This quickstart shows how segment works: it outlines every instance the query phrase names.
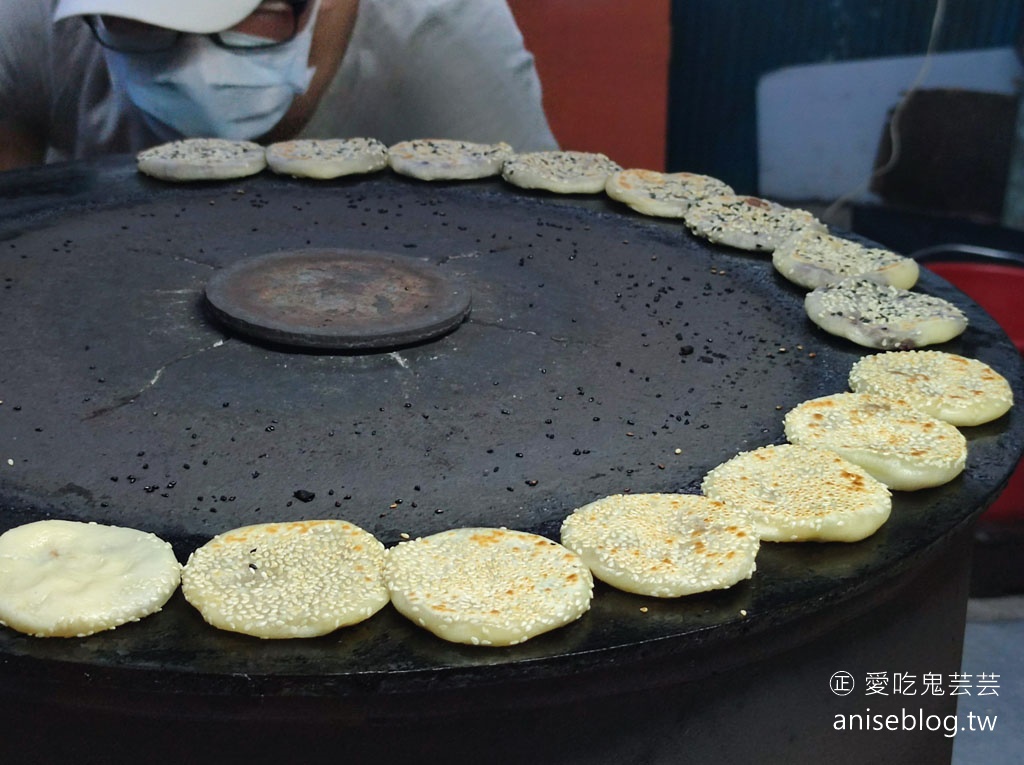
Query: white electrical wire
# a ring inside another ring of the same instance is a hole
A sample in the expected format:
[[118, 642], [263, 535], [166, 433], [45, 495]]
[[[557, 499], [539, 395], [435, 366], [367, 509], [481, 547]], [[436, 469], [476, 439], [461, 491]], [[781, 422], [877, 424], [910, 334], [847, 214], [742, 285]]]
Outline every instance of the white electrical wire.
[[889, 122], [890, 156], [884, 164], [874, 169], [863, 184], [837, 198], [821, 215], [826, 222], [831, 222], [838, 211], [853, 199], [870, 189], [873, 182], [890, 171], [900, 159], [901, 147], [899, 128], [899, 121], [903, 111], [910, 98], [918, 91], [930, 71], [935, 52], [944, 23], [947, 0], [936, 0], [929, 37], [922, 64], [916, 76], [895, 107]]

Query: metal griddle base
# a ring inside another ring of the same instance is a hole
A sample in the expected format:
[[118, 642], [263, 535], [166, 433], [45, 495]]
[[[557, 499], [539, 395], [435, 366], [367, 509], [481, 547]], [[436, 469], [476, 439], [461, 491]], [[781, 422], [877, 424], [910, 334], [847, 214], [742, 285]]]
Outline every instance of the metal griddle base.
[[[312, 183], [264, 175], [229, 184], [169, 186], [141, 178], [127, 157], [0, 175], [0, 530], [41, 517], [58, 516], [137, 526], [168, 538], [181, 559], [216, 532], [260, 520], [345, 516], [392, 545], [401, 538], [468, 524], [505, 525], [557, 537], [560, 521], [574, 506], [615, 491], [695, 491], [704, 472], [738, 451], [782, 440], [781, 415], [802, 400], [843, 390], [849, 367], [865, 351], [819, 332], [802, 314], [801, 292], [775, 274], [766, 258], [696, 241], [676, 222], [642, 218], [605, 199], [526, 194], [496, 182], [422, 185], [385, 173], [348, 182]], [[874, 537], [854, 545], [763, 545], [755, 578], [729, 590], [673, 601], [638, 598], [599, 585], [591, 611], [575, 624], [511, 649], [488, 651], [446, 644], [386, 609], [365, 623], [316, 640], [267, 642], [212, 630], [178, 594], [159, 615], [85, 640], [38, 640], [0, 629], [0, 704], [11, 717], [0, 747], [17, 748], [19, 760], [62, 745], [67, 730], [107, 763], [119, 752], [150, 758], [205, 757], [223, 742], [257, 762], [271, 753], [354, 755], [393, 762], [450, 752], [449, 761], [677, 761], [680, 750], [717, 761], [825, 761], [942, 760], [952, 743], [939, 733], [836, 734], [833, 715], [896, 703], [945, 715], [953, 698], [833, 697], [828, 682], [834, 672], [952, 673], [959, 667], [971, 525], [1006, 482], [1024, 448], [1024, 414], [1019, 406], [995, 423], [969, 430], [968, 470], [947, 487], [896, 496], [892, 519]], [[303, 247], [343, 247], [398, 252], [451, 271], [473, 290], [471, 318], [441, 339], [378, 354], [295, 353], [228, 335], [203, 313], [202, 288], [214, 271], [256, 254]], [[990, 363], [1011, 379], [1018, 402], [1024, 399], [1024, 362], [991, 317], [940, 278], [925, 273], [918, 288], [961, 305], [972, 323], [964, 336], [942, 347]]]
[[[947, 721], [957, 712], [955, 695], [865, 696], [864, 680], [871, 672], [905, 672], [916, 679], [915, 693], [928, 672], [946, 677], [960, 671], [970, 559], [970, 533], [966, 528], [949, 538], [919, 569], [854, 602], [837, 604], [766, 639], [752, 637], [648, 661], [639, 653], [632, 662], [610, 662], [581, 676], [412, 695], [386, 710], [338, 699], [208, 697], [173, 693], [143, 694], [125, 693], [113, 700], [102, 690], [33, 687], [27, 694], [5, 687], [0, 713], [10, 734], [0, 739], [4, 761], [127, 763], [237, 762], [369, 763], [528, 763], [673, 765], [690, 762], [755, 763], [802, 762], [860, 765], [866, 762], [949, 763], [954, 739], [945, 732], [835, 731], [836, 716], [871, 714]], [[831, 693], [830, 677], [839, 670], [851, 673], [858, 686], [845, 698]], [[703, 664], [698, 681], [688, 678], [696, 662]]]

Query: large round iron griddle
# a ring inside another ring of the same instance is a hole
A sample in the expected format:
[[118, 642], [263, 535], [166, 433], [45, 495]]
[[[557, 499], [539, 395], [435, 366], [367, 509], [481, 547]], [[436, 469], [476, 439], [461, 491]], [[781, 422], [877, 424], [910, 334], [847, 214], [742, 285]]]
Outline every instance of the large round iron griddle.
[[305, 249], [267, 254], [243, 260], [215, 273], [204, 292], [213, 314], [226, 326], [252, 338], [277, 344], [326, 350], [364, 350], [393, 348], [429, 340], [453, 330], [464, 318], [470, 309], [470, 293], [439, 273], [437, 267], [408, 257], [381, 252], [328, 249]]
[[[167, 185], [139, 176], [129, 158], [0, 175], [0, 530], [48, 516], [116, 523], [151, 531], [171, 541], [181, 559], [218, 532], [249, 523], [297, 518], [344, 517], [377, 535], [385, 544], [458, 526], [503, 525], [556, 537], [562, 519], [578, 505], [615, 492], [696, 491], [705, 472], [739, 451], [783, 440], [782, 415], [802, 400], [843, 390], [849, 368], [865, 350], [821, 333], [802, 313], [802, 292], [777, 276], [766, 258], [699, 242], [677, 222], [642, 218], [603, 198], [565, 198], [520, 192], [497, 181], [430, 185], [383, 174], [320, 184], [264, 174], [232, 183]], [[654, 699], [669, 687], [714, 688], [714, 678], [765, 678], [769, 664], [827, 634], [851, 634], [861, 646], [903, 646], [882, 633], [901, 618], [926, 618], [954, 639], [910, 647], [895, 671], [927, 671], [932, 649], [954, 663], [962, 568], [940, 558], [963, 545], [968, 525], [997, 495], [1024, 448], [1024, 419], [1019, 406], [997, 422], [969, 430], [968, 470], [947, 487], [895, 496], [893, 517], [874, 537], [856, 544], [763, 545], [754, 579], [725, 591], [675, 600], [653, 600], [598, 587], [592, 610], [576, 623], [512, 649], [484, 650], [446, 644], [386, 609], [365, 623], [313, 640], [266, 642], [212, 629], [177, 594], [159, 615], [83, 640], [38, 640], [0, 628], [0, 691], [15, 707], [57, 699], [64, 705], [201, 717], [328, 719], [338, 730], [388, 730], [393, 723], [461, 715], [507, 720], [509, 710], [579, 703], [614, 711], [616, 693]], [[473, 295], [473, 312], [459, 329], [434, 340], [384, 352], [336, 354], [289, 352], [236, 338], [205, 314], [203, 289], [215, 273], [260, 254], [310, 248], [401, 253], [464, 283]], [[981, 309], [938, 277], [924, 273], [919, 289], [957, 302], [971, 319], [967, 333], [941, 348], [987, 361], [1011, 380], [1018, 400], [1024, 400], [1022, 361], [1002, 331]], [[819, 721], [791, 720], [778, 730], [829, 725], [836, 708], [818, 702]], [[921, 609], [891, 608], [893, 592], [912, 592]], [[931, 591], [951, 599], [953, 613], [928, 600]], [[807, 666], [826, 675], [839, 669], [827, 659]], [[590, 752], [613, 727], [596, 725]], [[863, 656], [851, 668], [879, 669]]]

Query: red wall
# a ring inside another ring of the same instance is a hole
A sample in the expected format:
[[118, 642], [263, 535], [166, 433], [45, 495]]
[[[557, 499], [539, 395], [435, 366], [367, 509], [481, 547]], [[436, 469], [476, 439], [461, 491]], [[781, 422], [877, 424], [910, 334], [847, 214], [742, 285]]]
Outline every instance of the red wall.
[[667, 102], [670, 37], [670, 0], [508, 0], [523, 33], [527, 49], [533, 53], [544, 91], [544, 102], [554, 134], [564, 149], [604, 152], [625, 167], [663, 170], [666, 162]]

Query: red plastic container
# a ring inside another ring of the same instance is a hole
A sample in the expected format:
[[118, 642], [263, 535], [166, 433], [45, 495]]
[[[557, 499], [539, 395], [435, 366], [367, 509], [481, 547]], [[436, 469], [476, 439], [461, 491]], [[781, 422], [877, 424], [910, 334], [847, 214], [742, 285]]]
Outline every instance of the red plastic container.
[[1024, 354], [1024, 266], [983, 263], [938, 261], [923, 263], [927, 268], [950, 282], [984, 308], [1003, 328], [1020, 351]]
[[[926, 267], [954, 285], [984, 308], [1006, 332], [1020, 352], [1024, 355], [1024, 265], [954, 261], [923, 262]], [[1013, 473], [1005, 490], [982, 516], [985, 521], [999, 522], [1010, 521], [1024, 521], [1024, 461]]]

